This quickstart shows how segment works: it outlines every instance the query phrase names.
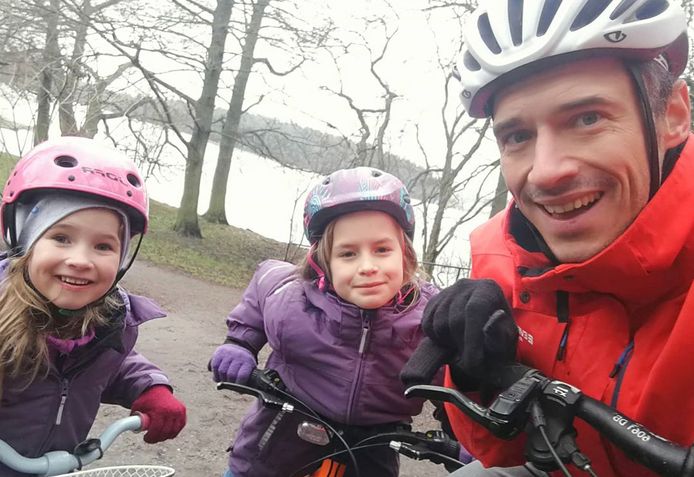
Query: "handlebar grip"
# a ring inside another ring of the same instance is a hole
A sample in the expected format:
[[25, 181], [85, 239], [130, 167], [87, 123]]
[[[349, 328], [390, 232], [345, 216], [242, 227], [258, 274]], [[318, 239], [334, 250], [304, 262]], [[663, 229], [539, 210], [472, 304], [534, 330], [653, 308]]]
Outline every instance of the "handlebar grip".
[[408, 387], [419, 384], [430, 384], [437, 372], [450, 358], [453, 351], [442, 347], [437, 344], [428, 337], [424, 337], [406, 363], [400, 374], [400, 380]]
[[619, 447], [634, 460], [654, 471], [660, 475], [674, 475], [689, 476], [694, 474], [693, 463], [689, 450], [654, 434], [641, 425], [607, 405], [583, 394], [577, 406], [577, 416], [592, 426], [608, 439]]
[[450, 438], [446, 438], [445, 441], [441, 442], [439, 446], [437, 446], [437, 452], [453, 459], [459, 460], [460, 456], [461, 446], [459, 442], [455, 440]]
[[133, 414], [139, 417], [140, 417], [140, 421], [141, 423], [139, 428], [138, 431], [143, 432], [141, 431], [146, 431], [149, 427], [149, 426], [151, 419], [149, 415], [140, 412], [136, 412]]
[[248, 381], [244, 384], [257, 389], [264, 390], [265, 388], [264, 377], [263, 370], [256, 367], [251, 371]]

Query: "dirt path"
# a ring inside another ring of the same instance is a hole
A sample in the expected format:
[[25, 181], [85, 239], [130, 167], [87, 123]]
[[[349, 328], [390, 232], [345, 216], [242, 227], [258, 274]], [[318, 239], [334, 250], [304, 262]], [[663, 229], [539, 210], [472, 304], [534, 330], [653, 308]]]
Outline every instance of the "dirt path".
[[[176, 469], [176, 477], [220, 477], [226, 467], [227, 456], [225, 452], [230, 440], [252, 399], [229, 392], [217, 391], [206, 368], [210, 355], [225, 336], [224, 318], [241, 297], [241, 291], [214, 285], [139, 261], [124, 279], [124, 284], [131, 292], [148, 296], [158, 301], [169, 314], [167, 318], [149, 322], [141, 327], [137, 350], [162, 367], [174, 384], [176, 395], [185, 402], [188, 410], [188, 425], [177, 439], [156, 445], [143, 444], [141, 435], [124, 435], [112, 447], [98, 466], [132, 464], [151, 464], [168, 465]], [[424, 462], [417, 462], [403, 458], [401, 476], [406, 477], [447, 475], [443, 467]], [[127, 411], [117, 406], [103, 406], [91, 435], [96, 435], [111, 421], [127, 415]], [[431, 419], [421, 418], [415, 423], [418, 429], [424, 430], [435, 427]]]

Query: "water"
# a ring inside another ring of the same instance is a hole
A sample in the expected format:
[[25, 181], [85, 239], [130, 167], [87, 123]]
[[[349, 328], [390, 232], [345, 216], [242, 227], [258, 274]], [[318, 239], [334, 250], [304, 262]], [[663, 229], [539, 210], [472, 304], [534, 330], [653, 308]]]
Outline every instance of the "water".
[[[247, 229], [269, 238], [284, 242], [300, 243], [303, 239], [303, 203], [307, 190], [320, 177], [315, 174], [291, 169], [247, 151], [235, 150], [227, 186], [226, 207], [228, 224], [240, 228]], [[164, 167], [145, 179], [151, 199], [176, 207], [180, 205], [183, 189], [185, 162], [178, 151], [170, 146], [163, 152], [161, 160]], [[437, 267], [434, 278], [441, 284], [447, 284], [460, 276], [460, 267], [467, 265], [469, 244], [467, 237], [472, 228], [485, 219], [481, 217], [460, 227], [437, 261], [442, 267]], [[207, 210], [218, 151], [218, 144], [210, 142], [207, 147], [201, 179], [198, 211], [201, 215]], [[0, 147], [7, 152], [17, 155], [27, 151], [31, 146], [31, 129], [10, 130], [0, 127]], [[31, 107], [13, 107], [6, 102], [0, 101], [0, 117], [16, 120], [20, 124], [31, 124]], [[117, 139], [119, 146], [135, 147], [128, 128], [109, 123], [110, 133]], [[415, 204], [418, 228], [415, 240], [415, 248], [421, 253], [423, 242], [420, 231], [423, 223], [421, 208]], [[444, 231], [462, 215], [460, 211], [448, 208], [444, 222]], [[60, 134], [54, 126], [50, 137]], [[96, 138], [107, 141], [105, 137]]]

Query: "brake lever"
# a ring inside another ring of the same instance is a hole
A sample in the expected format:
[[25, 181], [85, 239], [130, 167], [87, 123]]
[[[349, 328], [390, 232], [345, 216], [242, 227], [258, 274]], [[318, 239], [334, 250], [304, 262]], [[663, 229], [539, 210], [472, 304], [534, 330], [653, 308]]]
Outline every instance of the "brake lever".
[[277, 398], [274, 396], [264, 391], [248, 386], [236, 383], [228, 382], [221, 382], [217, 383], [217, 390], [230, 390], [242, 394], [254, 396], [262, 400], [265, 405], [283, 408], [290, 405], [293, 410], [293, 405]]
[[539, 373], [530, 372], [524, 375], [508, 388], [499, 394], [489, 407], [485, 407], [475, 402], [455, 389], [430, 385], [418, 385], [412, 386], [405, 391], [405, 397], [414, 397], [451, 403], [472, 419], [487, 429], [494, 435], [503, 439], [511, 439], [520, 433], [524, 428], [529, 416], [529, 403], [540, 392], [547, 383], [547, 379]]
[[482, 425], [496, 436], [505, 439], [510, 439], [518, 434], [522, 429], [516, 425], [513, 421], [491, 412], [490, 409], [480, 405], [456, 390], [439, 386], [429, 385], [414, 385], [405, 390], [405, 396], [408, 398], [421, 398], [431, 400], [451, 403], [476, 422]]

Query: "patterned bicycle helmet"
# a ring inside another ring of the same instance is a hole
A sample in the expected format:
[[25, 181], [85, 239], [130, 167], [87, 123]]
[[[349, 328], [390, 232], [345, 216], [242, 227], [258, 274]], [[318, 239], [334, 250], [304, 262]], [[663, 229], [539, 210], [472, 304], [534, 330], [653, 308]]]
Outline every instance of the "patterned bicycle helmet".
[[534, 0], [530, 1], [502, 0], [488, 0], [468, 18], [464, 32], [465, 44], [456, 68], [462, 88], [461, 97], [464, 106], [470, 116], [483, 118], [491, 115], [490, 100], [498, 90], [518, 78], [516, 73], [523, 74], [530, 68], [536, 71], [540, 64], [567, 54], [588, 55], [600, 50], [627, 59], [646, 61], [657, 58], [677, 77], [683, 72], [687, 62], [688, 48], [686, 16], [676, 0]]
[[371, 167], [355, 167], [357, 168], [339, 170], [327, 176], [308, 193], [304, 210], [304, 232], [310, 243], [314, 244], [320, 239], [326, 226], [335, 218], [346, 213], [367, 210], [381, 211], [389, 214], [397, 221], [411, 239], [414, 235], [415, 217], [409, 193], [402, 181], [390, 174]]

